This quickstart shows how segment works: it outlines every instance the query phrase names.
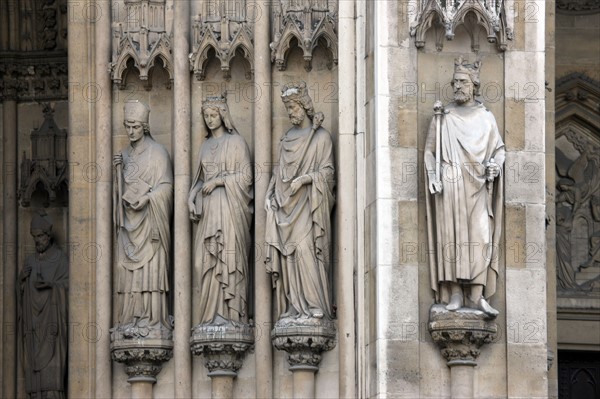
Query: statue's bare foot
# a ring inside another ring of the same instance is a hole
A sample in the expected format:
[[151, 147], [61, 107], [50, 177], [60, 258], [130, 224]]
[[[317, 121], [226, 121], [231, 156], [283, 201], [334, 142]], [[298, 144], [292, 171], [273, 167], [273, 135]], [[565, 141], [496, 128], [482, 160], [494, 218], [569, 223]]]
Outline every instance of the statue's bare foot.
[[499, 315], [499, 311], [495, 309], [482, 297], [481, 297], [478, 302], [478, 308], [489, 316], [494, 318]]
[[324, 312], [320, 309], [316, 308], [318, 309], [311, 309], [312, 317], [320, 319], [324, 317]]
[[455, 311], [463, 307], [463, 298], [461, 294], [453, 294], [451, 297], [450, 302], [446, 305], [446, 309], [450, 311]]

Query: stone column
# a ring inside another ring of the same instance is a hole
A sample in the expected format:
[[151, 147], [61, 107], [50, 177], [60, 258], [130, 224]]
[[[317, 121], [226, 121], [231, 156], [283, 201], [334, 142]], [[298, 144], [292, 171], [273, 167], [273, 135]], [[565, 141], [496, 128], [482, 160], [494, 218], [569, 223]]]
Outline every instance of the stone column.
[[249, 6], [249, 10], [256, 10], [253, 16], [254, 22], [254, 54], [256, 98], [254, 105], [254, 160], [256, 169], [254, 192], [255, 204], [255, 218], [254, 235], [256, 251], [254, 275], [255, 282], [254, 293], [254, 304], [257, 335], [255, 347], [255, 370], [260, 371], [256, 373], [256, 397], [269, 398], [273, 396], [273, 378], [272, 363], [273, 355], [270, 341], [267, 336], [271, 327], [271, 295], [272, 291], [270, 276], [265, 272], [264, 253], [266, 247], [264, 242], [266, 214], [264, 207], [264, 200], [271, 175], [271, 137], [272, 133], [271, 88], [270, 33], [270, 2], [251, 0]]
[[434, 341], [439, 347], [450, 368], [451, 390], [451, 398], [474, 398], [474, 368], [477, 364], [477, 358], [480, 353], [480, 348], [486, 343], [492, 342], [497, 337], [497, 326], [495, 322], [489, 320], [482, 311], [464, 308], [454, 312], [446, 310], [445, 305], [433, 305], [430, 311], [429, 330]]
[[175, 398], [187, 398], [192, 396], [192, 364], [190, 351], [188, 346], [191, 327], [192, 280], [191, 263], [192, 244], [191, 239], [191, 223], [189, 219], [187, 203], [190, 186], [191, 98], [191, 88], [189, 64], [188, 57], [190, 49], [190, 1], [174, 1], [173, 50], [174, 73], [173, 92], [173, 126], [172, 145], [174, 168], [174, 235], [174, 288], [173, 292], [175, 325], [174, 336], [175, 346], [174, 350], [175, 362], [174, 372]]
[[[204, 355], [205, 365], [209, 371], [208, 376], [211, 377], [212, 389], [211, 398], [216, 399], [227, 399], [233, 397], [233, 381], [242, 365], [245, 354], [254, 345], [254, 329], [248, 325], [230, 322], [216, 325], [201, 324], [194, 327], [190, 341], [192, 353], [197, 356]], [[263, 370], [271, 366], [263, 365], [261, 369], [257, 369], [257, 376]]]
[[2, 397], [15, 397], [17, 357], [16, 298], [15, 297], [18, 261], [17, 253], [18, 221], [17, 186], [17, 105], [16, 98], [11, 96], [5, 99], [3, 103], [3, 219], [3, 312], [2, 353], [3, 357], [2, 370], [3, 380]]
[[339, 396], [343, 398], [356, 397], [355, 351], [356, 347], [355, 334], [354, 273], [356, 269], [356, 189], [357, 185], [356, 176], [355, 86], [344, 83], [356, 81], [355, 54], [355, 22], [354, 18], [355, 2], [347, 0], [339, 2], [339, 22], [338, 26], [339, 48], [339, 69], [338, 78], [339, 96], [339, 108], [338, 112], [339, 128], [338, 150], [336, 156], [338, 164], [337, 193], [337, 244], [335, 248], [337, 252], [336, 277], [336, 294], [338, 305], [339, 351]]
[[[112, 292], [112, 223], [112, 143], [111, 85], [110, 76], [105, 68], [96, 68], [95, 79], [99, 96], [95, 106], [95, 112], [96, 164], [98, 172], [98, 180], [96, 184], [96, 242], [101, 251], [101, 255], [96, 260], [96, 322], [98, 331], [102, 332], [96, 343], [96, 372], [95, 379], [96, 397], [112, 397], [111, 373], [112, 369], [110, 350], [110, 336], [108, 332], [111, 326]], [[97, 19], [95, 23], [95, 57], [97, 65], [106, 65], [110, 62], [111, 52], [111, 40], [110, 0], [97, 0], [96, 5], [98, 12]]]
[[277, 322], [271, 333], [271, 339], [275, 348], [288, 352], [289, 369], [293, 374], [293, 398], [310, 398], [315, 397], [315, 373], [319, 370], [319, 366], [322, 356], [322, 352], [328, 351], [334, 348], [336, 343], [336, 332], [335, 325], [331, 320], [310, 318], [309, 319], [299, 320], [282, 319]]

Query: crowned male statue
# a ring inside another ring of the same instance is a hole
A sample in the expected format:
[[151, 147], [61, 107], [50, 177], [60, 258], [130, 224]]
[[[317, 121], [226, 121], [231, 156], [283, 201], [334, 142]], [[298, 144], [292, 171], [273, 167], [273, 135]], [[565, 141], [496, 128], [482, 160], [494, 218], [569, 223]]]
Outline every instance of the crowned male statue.
[[69, 263], [67, 256], [54, 243], [52, 235], [52, 223], [46, 215], [35, 215], [31, 222], [30, 231], [35, 243], [36, 252], [26, 258], [24, 267], [19, 277], [20, 287], [19, 294], [19, 324], [21, 339], [21, 352], [24, 366], [25, 386], [28, 398], [66, 398], [65, 382], [66, 384], [68, 329], [67, 323]]
[[332, 319], [329, 276], [330, 270], [331, 213], [334, 202], [335, 171], [332, 140], [329, 132], [321, 127], [323, 113], [315, 113], [305, 82], [284, 85], [281, 96], [293, 126], [284, 134], [279, 146], [279, 161], [273, 172], [265, 200], [265, 207], [267, 212], [266, 241], [268, 248], [266, 264], [274, 285], [279, 319], [291, 318]]
[[117, 325], [124, 337], [139, 337], [147, 336], [150, 330], [171, 330], [171, 324], [169, 320], [167, 295], [169, 290], [169, 257], [171, 241], [170, 227], [173, 205], [173, 176], [171, 160], [165, 148], [153, 140], [149, 127], [149, 107], [138, 101], [128, 101], [124, 108], [124, 126], [131, 143], [113, 158], [113, 162], [117, 170], [116, 174], [114, 214], [117, 233]]
[[488, 299], [495, 293], [498, 270], [498, 249], [502, 225], [503, 195], [503, 183], [501, 173], [505, 158], [505, 149], [493, 114], [474, 98], [479, 94], [480, 81], [479, 76], [481, 63], [467, 64], [461, 57], [456, 60], [453, 81], [454, 101], [443, 108], [439, 101], [434, 107], [436, 114], [430, 125], [424, 155], [428, 186], [427, 201], [428, 234], [430, 250], [431, 285], [438, 303], [444, 303], [448, 311], [455, 311], [464, 307], [479, 309], [490, 317], [496, 317], [499, 312], [488, 303]]

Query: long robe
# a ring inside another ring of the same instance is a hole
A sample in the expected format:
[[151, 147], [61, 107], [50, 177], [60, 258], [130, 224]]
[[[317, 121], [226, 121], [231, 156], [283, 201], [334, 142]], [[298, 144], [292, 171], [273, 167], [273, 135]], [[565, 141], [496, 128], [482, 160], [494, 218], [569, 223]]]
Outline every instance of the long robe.
[[[269, 189], [272, 205], [267, 211], [266, 234], [267, 256], [266, 262], [267, 272], [271, 274], [275, 291], [278, 315], [285, 313], [291, 316], [304, 316], [311, 317], [315, 311], [321, 310], [326, 318], [332, 318], [329, 276], [330, 272], [331, 214], [334, 203], [333, 193], [335, 173], [332, 140], [328, 131], [320, 127], [310, 138], [310, 128], [300, 130], [290, 129], [281, 140], [279, 148], [279, 164], [274, 170]], [[307, 175], [312, 178], [312, 182], [301, 187], [294, 195], [290, 195], [293, 178]]]
[[[505, 149], [493, 114], [480, 103], [470, 106], [460, 106], [453, 103], [447, 106], [441, 122], [441, 155], [442, 193], [433, 195], [426, 189], [429, 243], [435, 247], [430, 249], [431, 254], [435, 249], [435, 256], [430, 257], [431, 285], [436, 294], [436, 300], [440, 301], [440, 283], [480, 284], [484, 286], [484, 295], [487, 299], [495, 293], [496, 286], [503, 205], [503, 184], [502, 173], [492, 182], [486, 182], [486, 165], [492, 158], [501, 168], [505, 158]], [[424, 156], [426, 173], [435, 171], [436, 131], [436, 120], [434, 116], [429, 129]]]
[[225, 133], [220, 138], [211, 137], [203, 143], [200, 151], [199, 168], [192, 186], [201, 185], [213, 179], [222, 178], [225, 186], [218, 186], [209, 194], [204, 197], [200, 190], [196, 197], [196, 206], [202, 210], [195, 238], [194, 266], [200, 292], [199, 311], [200, 323], [211, 323], [218, 314], [225, 319], [240, 322], [247, 322], [248, 257], [251, 244], [250, 234], [253, 208], [252, 172], [249, 149], [243, 137], [236, 133]]
[[[36, 394], [44, 392], [45, 397], [52, 398], [65, 398], [65, 384], [68, 336], [67, 320], [68, 298], [68, 257], [53, 244], [45, 253], [28, 256], [25, 261], [25, 268], [31, 266], [31, 273], [27, 279], [21, 281], [20, 287], [19, 318], [26, 391], [30, 397], [40, 397]], [[44, 289], [35, 289], [35, 284], [40, 281], [51, 282], [52, 287]]]
[[130, 145], [122, 151], [123, 167], [122, 179], [123, 197], [136, 199], [146, 194], [150, 200], [142, 210], [135, 210], [122, 201], [116, 201], [115, 210], [118, 216], [120, 206], [124, 220], [118, 220], [118, 238], [117, 242], [118, 270], [117, 292], [118, 296], [118, 324], [127, 325], [135, 322], [141, 327], [160, 325], [170, 329], [167, 300], [169, 288], [168, 276], [171, 239], [170, 226], [173, 204], [173, 175], [171, 161], [166, 149], [147, 135], [142, 142], [134, 148]]

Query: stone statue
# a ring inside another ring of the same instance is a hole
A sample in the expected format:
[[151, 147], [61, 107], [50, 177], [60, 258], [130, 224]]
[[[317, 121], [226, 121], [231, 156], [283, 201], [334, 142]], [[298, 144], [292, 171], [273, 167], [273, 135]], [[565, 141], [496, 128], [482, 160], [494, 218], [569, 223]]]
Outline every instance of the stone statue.
[[35, 242], [36, 253], [26, 258], [24, 268], [19, 277], [20, 284], [19, 297], [19, 320], [26, 391], [29, 398], [65, 398], [66, 372], [68, 333], [67, 325], [69, 264], [67, 256], [54, 244], [52, 236], [52, 224], [46, 216], [36, 215], [31, 222], [30, 232]]
[[480, 62], [466, 64], [461, 57], [456, 60], [453, 81], [454, 101], [443, 109], [439, 101], [434, 108], [436, 114], [430, 125], [424, 155], [428, 186], [427, 201], [428, 232], [430, 251], [431, 284], [436, 296], [436, 302], [447, 303], [446, 310], [456, 311], [466, 305], [480, 310], [494, 318], [498, 313], [486, 300], [495, 293], [498, 270], [498, 249], [502, 225], [503, 195], [503, 182], [501, 173], [505, 158], [505, 149], [493, 114], [474, 98], [478, 94], [480, 83], [479, 78]]
[[200, 300], [198, 308], [200, 315], [200, 323], [212, 323], [218, 315], [226, 320], [244, 323], [248, 322], [247, 305], [248, 271], [248, 259], [251, 242], [250, 234], [253, 210], [252, 169], [247, 168], [250, 164], [250, 153], [244, 138], [236, 131], [231, 120], [225, 97], [209, 97], [203, 104], [202, 109], [204, 120], [209, 132], [207, 140], [202, 144], [199, 155], [198, 169], [195, 175], [189, 195], [188, 204], [191, 219], [199, 223], [195, 237], [194, 265], [200, 292]]
[[149, 128], [149, 108], [139, 101], [128, 101], [124, 108], [124, 125], [131, 144], [114, 156], [113, 163], [116, 167], [115, 202], [114, 208], [117, 233], [117, 326], [125, 337], [133, 337], [146, 336], [151, 329], [172, 330], [168, 314], [167, 296], [169, 289], [169, 281], [168, 277], [171, 236], [170, 226], [173, 204], [173, 175], [170, 157], [165, 148], [153, 140]]
[[286, 132], [280, 142], [278, 163], [274, 170], [266, 195], [265, 206], [267, 213], [266, 232], [267, 254], [266, 262], [267, 272], [271, 274], [275, 292], [279, 318], [301, 318], [332, 319], [330, 300], [330, 269], [331, 213], [334, 202], [335, 171], [332, 140], [329, 132], [321, 127], [323, 113], [315, 113], [305, 82], [283, 86], [282, 99], [293, 127]]

